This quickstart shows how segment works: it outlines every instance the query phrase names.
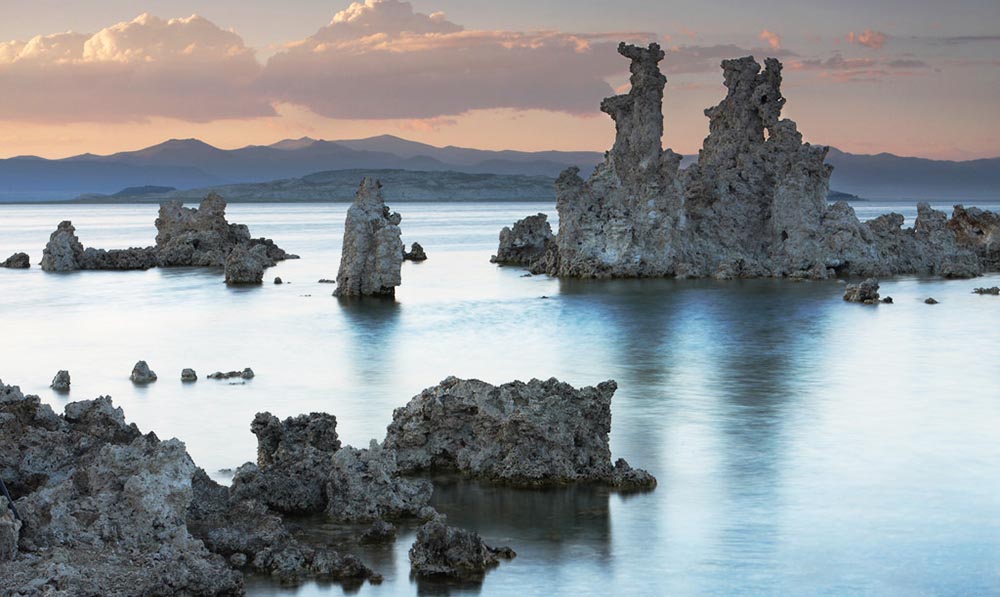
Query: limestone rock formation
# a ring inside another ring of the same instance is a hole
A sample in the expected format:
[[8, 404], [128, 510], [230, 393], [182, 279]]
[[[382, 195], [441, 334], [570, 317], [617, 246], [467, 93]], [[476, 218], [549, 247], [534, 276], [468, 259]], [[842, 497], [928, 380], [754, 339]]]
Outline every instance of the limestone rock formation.
[[361, 449], [345, 446], [334, 454], [333, 464], [326, 487], [327, 505], [326, 514], [335, 520], [357, 523], [389, 519], [412, 518], [431, 518], [436, 512], [428, 505], [433, 491], [429, 481], [404, 479], [399, 476], [395, 453], [382, 447], [373, 439], [368, 449]]
[[130, 376], [130, 380], [135, 384], [143, 385], [157, 381], [157, 375], [149, 367], [146, 361], [140, 360], [135, 365]]
[[188, 368], [184, 368], [181, 373], [181, 381], [186, 382], [192, 382], [197, 381], [198, 377], [194, 369]]
[[517, 555], [511, 548], [491, 548], [474, 532], [449, 526], [440, 520], [433, 520], [419, 528], [414, 542], [409, 552], [412, 572], [420, 576], [437, 576], [468, 580], [481, 580], [489, 569], [496, 566], [501, 558], [510, 559]]
[[70, 390], [71, 380], [69, 371], [60, 369], [54, 377], [50, 386], [52, 389], [58, 392], [67, 392]]
[[258, 245], [249, 250], [240, 245], [230, 251], [225, 261], [225, 281], [227, 285], [260, 285], [263, 279], [264, 269], [275, 263], [269, 259], [264, 245]]
[[665, 55], [656, 43], [645, 48], [621, 44], [618, 52], [631, 61], [631, 91], [605, 99], [600, 108], [615, 120], [617, 139], [603, 162], [585, 182], [574, 167], [563, 172], [556, 181], [559, 232], [545, 251], [534, 250], [524, 258], [507, 260], [499, 253], [495, 261], [528, 264], [533, 272], [568, 277], [782, 277], [824, 279], [835, 275], [867, 277], [906, 273], [966, 277], [1000, 269], [1000, 215], [956, 206], [952, 219], [921, 204], [915, 227], [902, 229], [903, 217], [893, 213], [862, 224], [845, 201], [829, 206], [826, 200], [832, 168], [824, 163], [828, 148], [805, 144], [793, 121], [782, 118], [781, 63], [769, 57], [762, 66], [750, 56], [721, 62], [727, 95], [719, 104], [706, 110], [710, 129], [696, 164], [680, 171], [680, 155], [661, 147], [663, 90], [666, 82], [657, 65]]
[[43, 251], [43, 255], [40, 265], [43, 270], [55, 272], [73, 271], [79, 269], [83, 258], [84, 249], [75, 233], [75, 228], [70, 221], [66, 220], [59, 223], [56, 230], [51, 234], [48, 242]]
[[845, 289], [843, 300], [849, 302], [857, 302], [867, 304], [878, 304], [880, 296], [879, 293], [879, 284], [877, 280], [873, 278], [869, 278], [858, 284], [848, 284]]
[[[124, 420], [123, 413], [106, 397], [68, 404], [64, 415], [58, 416], [35, 396], [24, 396], [18, 388], [0, 384], [0, 472], [16, 502], [23, 524], [18, 531], [16, 558], [0, 566], [4, 594], [126, 595], [132, 594], [154, 595], [168, 593], [196, 595], [235, 594], [242, 592], [242, 579], [220, 556], [212, 554], [186, 528], [187, 509], [192, 497], [191, 479], [195, 467], [179, 440], [160, 441], [152, 433], [145, 435]], [[0, 552], [10, 552], [10, 518], [4, 506], [0, 508]]]
[[547, 245], [555, 239], [547, 219], [547, 214], [539, 213], [533, 216], [529, 216], [514, 223], [513, 227], [504, 227], [500, 233], [497, 254], [492, 256], [490, 261], [497, 264], [529, 266], [544, 255]]
[[404, 251], [399, 224], [402, 217], [397, 213], [392, 213], [384, 202], [380, 182], [366, 176], [361, 183], [354, 202], [347, 211], [341, 261], [334, 295], [339, 297], [362, 296], [395, 296], [395, 287], [401, 284], [401, 267]]
[[0, 263], [0, 267], [15, 269], [25, 269], [30, 268], [30, 260], [28, 254], [21, 252], [17, 252], [8, 257], [4, 262]]
[[425, 390], [403, 407], [396, 409], [383, 446], [394, 451], [401, 472], [456, 471], [478, 478], [512, 485], [541, 486], [578, 482], [597, 482], [624, 490], [647, 489], [655, 486], [655, 479], [648, 473], [612, 466], [608, 439], [611, 423], [610, 401], [617, 386], [614, 380], [578, 390], [555, 379], [545, 381], [515, 382], [494, 386], [482, 381], [449, 377], [437, 386]]
[[405, 247], [404, 252], [403, 259], [416, 262], [425, 261], [427, 258], [426, 252], [419, 243], [415, 242], [411, 244], [411, 248], [409, 252], [405, 252]]

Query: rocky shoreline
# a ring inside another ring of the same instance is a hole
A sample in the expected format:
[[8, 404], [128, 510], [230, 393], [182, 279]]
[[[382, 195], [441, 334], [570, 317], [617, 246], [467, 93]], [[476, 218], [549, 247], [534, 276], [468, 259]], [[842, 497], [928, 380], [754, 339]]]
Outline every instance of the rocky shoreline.
[[[395, 520], [421, 525], [409, 555], [414, 576], [480, 581], [489, 569], [516, 555], [512, 548], [487, 546], [475, 532], [453, 527], [429, 503], [434, 488], [428, 480], [407, 475], [422, 470], [449, 470], [491, 483], [540, 486], [598, 482], [618, 491], [652, 490], [654, 477], [620, 461], [612, 466], [608, 438], [613, 381], [580, 390], [554, 380], [492, 386], [481, 381], [450, 378], [418, 395], [395, 413], [385, 440], [360, 449], [340, 444], [334, 415], [319, 412], [280, 420], [268, 413], [258, 413], [250, 426], [258, 441], [257, 459], [238, 468], [231, 487], [219, 485], [192, 461], [181, 441], [142, 433], [107, 396], [67, 404], [63, 415], [15, 386], [0, 385], [0, 473], [14, 502], [0, 498], [0, 583], [10, 595], [133, 594], [242, 595], [245, 574], [265, 575], [287, 585], [313, 579], [341, 582], [348, 586], [381, 581], [380, 575], [347, 549], [362, 543], [395, 541]], [[297, 537], [287, 516], [314, 514], [358, 529], [345, 546], [315, 544]], [[464, 443], [455, 461], [447, 456], [448, 447]], [[431, 430], [435, 442], [419, 442]], [[412, 415], [422, 413], [419, 425]]]

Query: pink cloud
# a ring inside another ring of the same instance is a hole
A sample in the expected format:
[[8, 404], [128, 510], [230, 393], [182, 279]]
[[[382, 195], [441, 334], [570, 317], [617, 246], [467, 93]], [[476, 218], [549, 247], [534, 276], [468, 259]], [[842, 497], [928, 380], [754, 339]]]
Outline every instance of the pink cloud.
[[166, 20], [145, 14], [129, 22], [116, 24], [92, 35], [71, 33], [38, 36], [26, 42], [13, 41], [0, 44], [0, 88], [4, 88], [4, 101], [0, 103], [0, 119], [14, 119], [63, 122], [142, 120], [154, 116], [170, 117], [199, 122], [228, 118], [274, 115], [270, 102], [255, 95], [252, 85], [261, 71], [253, 53], [237, 34], [223, 30], [199, 16]]
[[847, 40], [850, 43], [859, 45], [874, 49], [879, 49], [884, 46], [888, 39], [888, 35], [884, 33], [869, 29], [857, 34], [853, 32], [848, 33]]
[[310, 37], [291, 44], [268, 60], [260, 84], [262, 92], [280, 101], [301, 105], [325, 117], [374, 119], [427, 118], [460, 114], [469, 110], [502, 108], [555, 110], [572, 113], [591, 113], [603, 97], [614, 93], [606, 78], [626, 71], [628, 65], [614, 49], [620, 39], [642, 42], [656, 37], [647, 33], [624, 33], [574, 34], [552, 31], [527, 32], [467, 30], [438, 13], [430, 15], [415, 12], [409, 3], [396, 0], [366, 0], [336, 14], [331, 22]]
[[759, 39], [766, 42], [770, 48], [775, 49], [781, 49], [781, 38], [777, 34], [765, 29], [759, 34]]

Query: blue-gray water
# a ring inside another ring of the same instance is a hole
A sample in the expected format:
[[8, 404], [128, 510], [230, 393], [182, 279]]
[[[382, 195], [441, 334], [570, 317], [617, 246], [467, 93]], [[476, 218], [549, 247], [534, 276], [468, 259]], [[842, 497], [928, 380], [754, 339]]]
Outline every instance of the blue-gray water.
[[[284, 416], [319, 410], [336, 414], [342, 439], [357, 446], [383, 436], [393, 409], [450, 374], [495, 382], [553, 376], [580, 386], [616, 378], [611, 444], [614, 455], [653, 472], [661, 482], [655, 492], [626, 498], [587, 488], [552, 492], [509, 491], [463, 483], [439, 487], [435, 503], [452, 521], [480, 531], [491, 543], [511, 545], [520, 555], [490, 573], [481, 587], [451, 587], [452, 594], [655, 594], [1000, 595], [1000, 297], [971, 295], [972, 287], [1000, 285], [999, 275], [968, 281], [921, 280], [910, 276], [882, 281], [882, 294], [894, 296], [895, 304], [874, 307], [843, 303], [837, 282], [739, 281], [560, 281], [489, 264], [499, 228], [548, 205], [507, 203], [499, 205], [406, 203], [393, 206], [403, 214], [404, 241], [422, 243], [431, 258], [423, 264], [405, 263], [397, 303], [340, 304], [317, 279], [336, 276], [345, 204], [230, 205], [230, 217], [303, 257], [268, 270], [291, 284], [234, 290], [223, 285], [221, 272], [193, 269], [45, 274], [36, 267], [48, 236], [60, 219], [72, 219], [85, 245], [109, 248], [151, 244], [156, 206], [0, 206], [0, 259], [17, 250], [27, 250], [36, 266], [26, 271], [0, 269], [0, 378], [55, 405], [108, 393], [142, 429], [184, 439], [195, 461], [215, 475], [255, 457], [249, 422], [258, 410]], [[406, 556], [413, 530], [404, 530], [394, 547], [362, 553], [386, 578], [381, 586], [363, 585], [358, 594], [415, 594]], [[161, 378], [146, 388], [133, 387], [127, 376], [137, 359], [146, 359]], [[208, 372], [248, 367], [258, 373], [247, 385], [204, 380]], [[74, 385], [68, 399], [47, 388], [58, 369], [70, 369]], [[913, 206], [865, 204], [857, 209], [866, 218], [895, 208], [913, 219]], [[297, 594], [259, 580], [251, 584], [252, 595]], [[338, 584], [301, 586], [298, 595], [341, 594]], [[196, 368], [202, 380], [183, 386], [178, 377], [183, 366]]]

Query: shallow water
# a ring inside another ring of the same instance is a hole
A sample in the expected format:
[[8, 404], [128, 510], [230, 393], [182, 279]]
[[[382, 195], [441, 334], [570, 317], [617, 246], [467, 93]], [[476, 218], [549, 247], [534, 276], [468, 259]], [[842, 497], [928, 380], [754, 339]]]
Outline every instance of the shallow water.
[[[500, 594], [999, 594], [1000, 579], [1000, 298], [970, 294], [973, 287], [1000, 285], [997, 274], [965, 282], [902, 277], [881, 282], [896, 304], [875, 307], [843, 303], [837, 282], [632, 280], [563, 282], [488, 263], [499, 228], [533, 212], [550, 211], [545, 204], [404, 203], [395, 206], [403, 215], [404, 242], [420, 241], [431, 258], [422, 264], [405, 263], [397, 302], [339, 303], [317, 279], [336, 277], [345, 204], [232, 205], [229, 218], [303, 256], [267, 271], [291, 284], [229, 290], [218, 271], [193, 269], [45, 274], [36, 267], [48, 236], [60, 219], [72, 219], [85, 245], [109, 248], [151, 244], [156, 206], [0, 206], [0, 258], [25, 249], [35, 265], [28, 271], [0, 270], [0, 377], [60, 408], [65, 402], [108, 394], [141, 429], [183, 439], [196, 462], [216, 477], [256, 455], [248, 424], [258, 410], [285, 416], [320, 410], [336, 414], [342, 440], [358, 446], [383, 437], [393, 409], [449, 375], [501, 382], [554, 376], [579, 386], [614, 378], [620, 386], [613, 403], [612, 452], [657, 475], [660, 485], [653, 493], [624, 497], [587, 487], [548, 492], [513, 491], [454, 481], [437, 487], [435, 503], [453, 522], [478, 530], [490, 543], [512, 546], [520, 556], [490, 572], [482, 586], [419, 585], [409, 578], [407, 555], [414, 531], [405, 528], [393, 548], [364, 550], [363, 557], [386, 576], [381, 586], [363, 585], [358, 594], [471, 593]], [[258, 579], [249, 585], [254, 595], [341, 594], [341, 586], [312, 584], [291, 591]], [[205, 379], [208, 372], [251, 366], [258, 376], [242, 386]], [[127, 377], [137, 359], [146, 359], [161, 379], [146, 388], [134, 387]], [[914, 206], [865, 203], [856, 207], [863, 218], [896, 209], [913, 221]], [[47, 388], [58, 369], [70, 369], [74, 383], [68, 398]], [[201, 378], [196, 384], [180, 384], [183, 367], [195, 367]]]

